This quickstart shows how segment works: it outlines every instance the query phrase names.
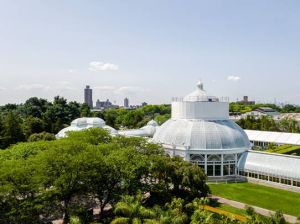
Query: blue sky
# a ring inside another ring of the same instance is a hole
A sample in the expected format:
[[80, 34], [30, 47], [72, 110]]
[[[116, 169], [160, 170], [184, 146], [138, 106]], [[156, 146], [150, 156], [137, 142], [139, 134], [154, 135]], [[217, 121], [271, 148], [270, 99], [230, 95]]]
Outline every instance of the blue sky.
[[194, 90], [196, 82], [200, 79], [205, 83], [205, 88], [210, 95], [229, 96], [232, 101], [245, 95], [260, 102], [287, 102], [300, 104], [300, 1], [272, 1], [250, 0], [246, 1], [216, 0], [209, 1], [147, 0], [130, 0], [126, 1], [104, 0], [0, 0], [0, 104], [24, 102], [30, 95], [50, 99], [57, 95], [65, 96], [68, 100], [83, 101], [83, 87], [88, 83], [94, 90], [94, 101], [109, 98], [119, 104], [126, 95], [133, 104], [145, 101], [151, 103], [169, 103], [172, 96], [182, 96]]

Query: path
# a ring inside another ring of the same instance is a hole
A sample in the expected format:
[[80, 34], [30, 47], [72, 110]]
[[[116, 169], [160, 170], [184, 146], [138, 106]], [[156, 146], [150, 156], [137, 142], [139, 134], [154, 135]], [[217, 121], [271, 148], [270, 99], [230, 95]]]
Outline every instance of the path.
[[[261, 215], [270, 217], [271, 215], [276, 213], [274, 211], [262, 208], [256, 206], [248, 205], [247, 204], [231, 200], [217, 196], [213, 195], [212, 195], [208, 198], [216, 200], [220, 203], [229, 205], [233, 207], [241, 209], [245, 209], [246, 206], [250, 206], [254, 209], [256, 213], [261, 214]], [[284, 217], [288, 223], [297, 223], [297, 217], [285, 214], [284, 213]]]

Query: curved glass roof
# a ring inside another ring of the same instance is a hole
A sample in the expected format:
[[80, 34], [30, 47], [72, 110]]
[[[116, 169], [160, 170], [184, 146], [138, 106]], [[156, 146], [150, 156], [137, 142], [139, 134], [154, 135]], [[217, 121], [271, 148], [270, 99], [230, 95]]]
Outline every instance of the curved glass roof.
[[155, 142], [164, 144], [169, 145], [188, 147], [192, 150], [206, 150], [213, 149], [211, 150], [232, 149], [244, 149], [246, 150], [251, 148], [250, 143], [247, 136], [243, 130], [236, 124], [230, 120], [204, 120], [170, 119], [161, 126], [156, 132], [153, 138]]
[[285, 177], [290, 178], [294, 178], [300, 180], [300, 157], [284, 155], [280, 154], [271, 153], [267, 153], [255, 151], [248, 151], [243, 154], [239, 161], [238, 165], [239, 169], [246, 170], [244, 171], [249, 171], [268, 174], [272, 176]]
[[56, 136], [58, 138], [62, 138], [67, 137], [67, 132], [72, 131], [78, 131], [90, 128], [102, 128], [107, 130], [112, 134], [117, 134], [117, 131], [113, 128], [109, 126], [106, 125], [104, 120], [100, 118], [96, 117], [88, 118], [84, 117], [82, 118], [78, 118], [74, 120], [71, 122], [71, 126], [65, 128], [59, 131]]
[[250, 141], [263, 142], [269, 142], [279, 144], [285, 144], [296, 145], [300, 145], [300, 135], [299, 133], [295, 133], [277, 132], [262, 131], [254, 130], [245, 130], [246, 134], [247, 134]]

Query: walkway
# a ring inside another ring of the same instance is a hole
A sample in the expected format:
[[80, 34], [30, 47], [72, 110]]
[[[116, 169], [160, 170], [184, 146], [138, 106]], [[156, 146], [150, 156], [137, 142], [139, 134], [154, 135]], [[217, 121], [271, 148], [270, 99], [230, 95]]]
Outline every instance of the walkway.
[[[245, 209], [246, 206], [250, 206], [254, 209], [256, 213], [261, 214], [261, 215], [270, 217], [273, 214], [275, 214], [275, 212], [270, 210], [258, 207], [235, 201], [223, 198], [218, 196], [212, 195], [208, 198], [216, 200], [220, 203], [229, 205], [233, 207], [241, 209]], [[284, 213], [284, 217], [288, 223], [297, 223], [297, 217], [285, 214]]]

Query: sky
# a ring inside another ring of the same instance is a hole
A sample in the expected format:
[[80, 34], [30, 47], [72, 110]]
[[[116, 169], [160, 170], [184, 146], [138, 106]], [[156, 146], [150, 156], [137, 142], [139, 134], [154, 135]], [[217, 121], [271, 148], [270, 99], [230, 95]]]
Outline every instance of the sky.
[[57, 94], [70, 100], [83, 101], [83, 88], [89, 84], [94, 91], [93, 101], [108, 99], [121, 105], [124, 97], [128, 97], [131, 104], [139, 104], [145, 101], [152, 104], [170, 103], [172, 96], [183, 96], [194, 90], [198, 80], [202, 80], [209, 95], [228, 96], [232, 102], [247, 94], [250, 99], [260, 102], [279, 102], [300, 104], [300, 1], [296, 0], [279, 1], [257, 0], [211, 0], [207, 1], [195, 0], [42, 0], [0, 0], [0, 105], [8, 103], [21, 103], [30, 97], [35, 96], [52, 100]]

